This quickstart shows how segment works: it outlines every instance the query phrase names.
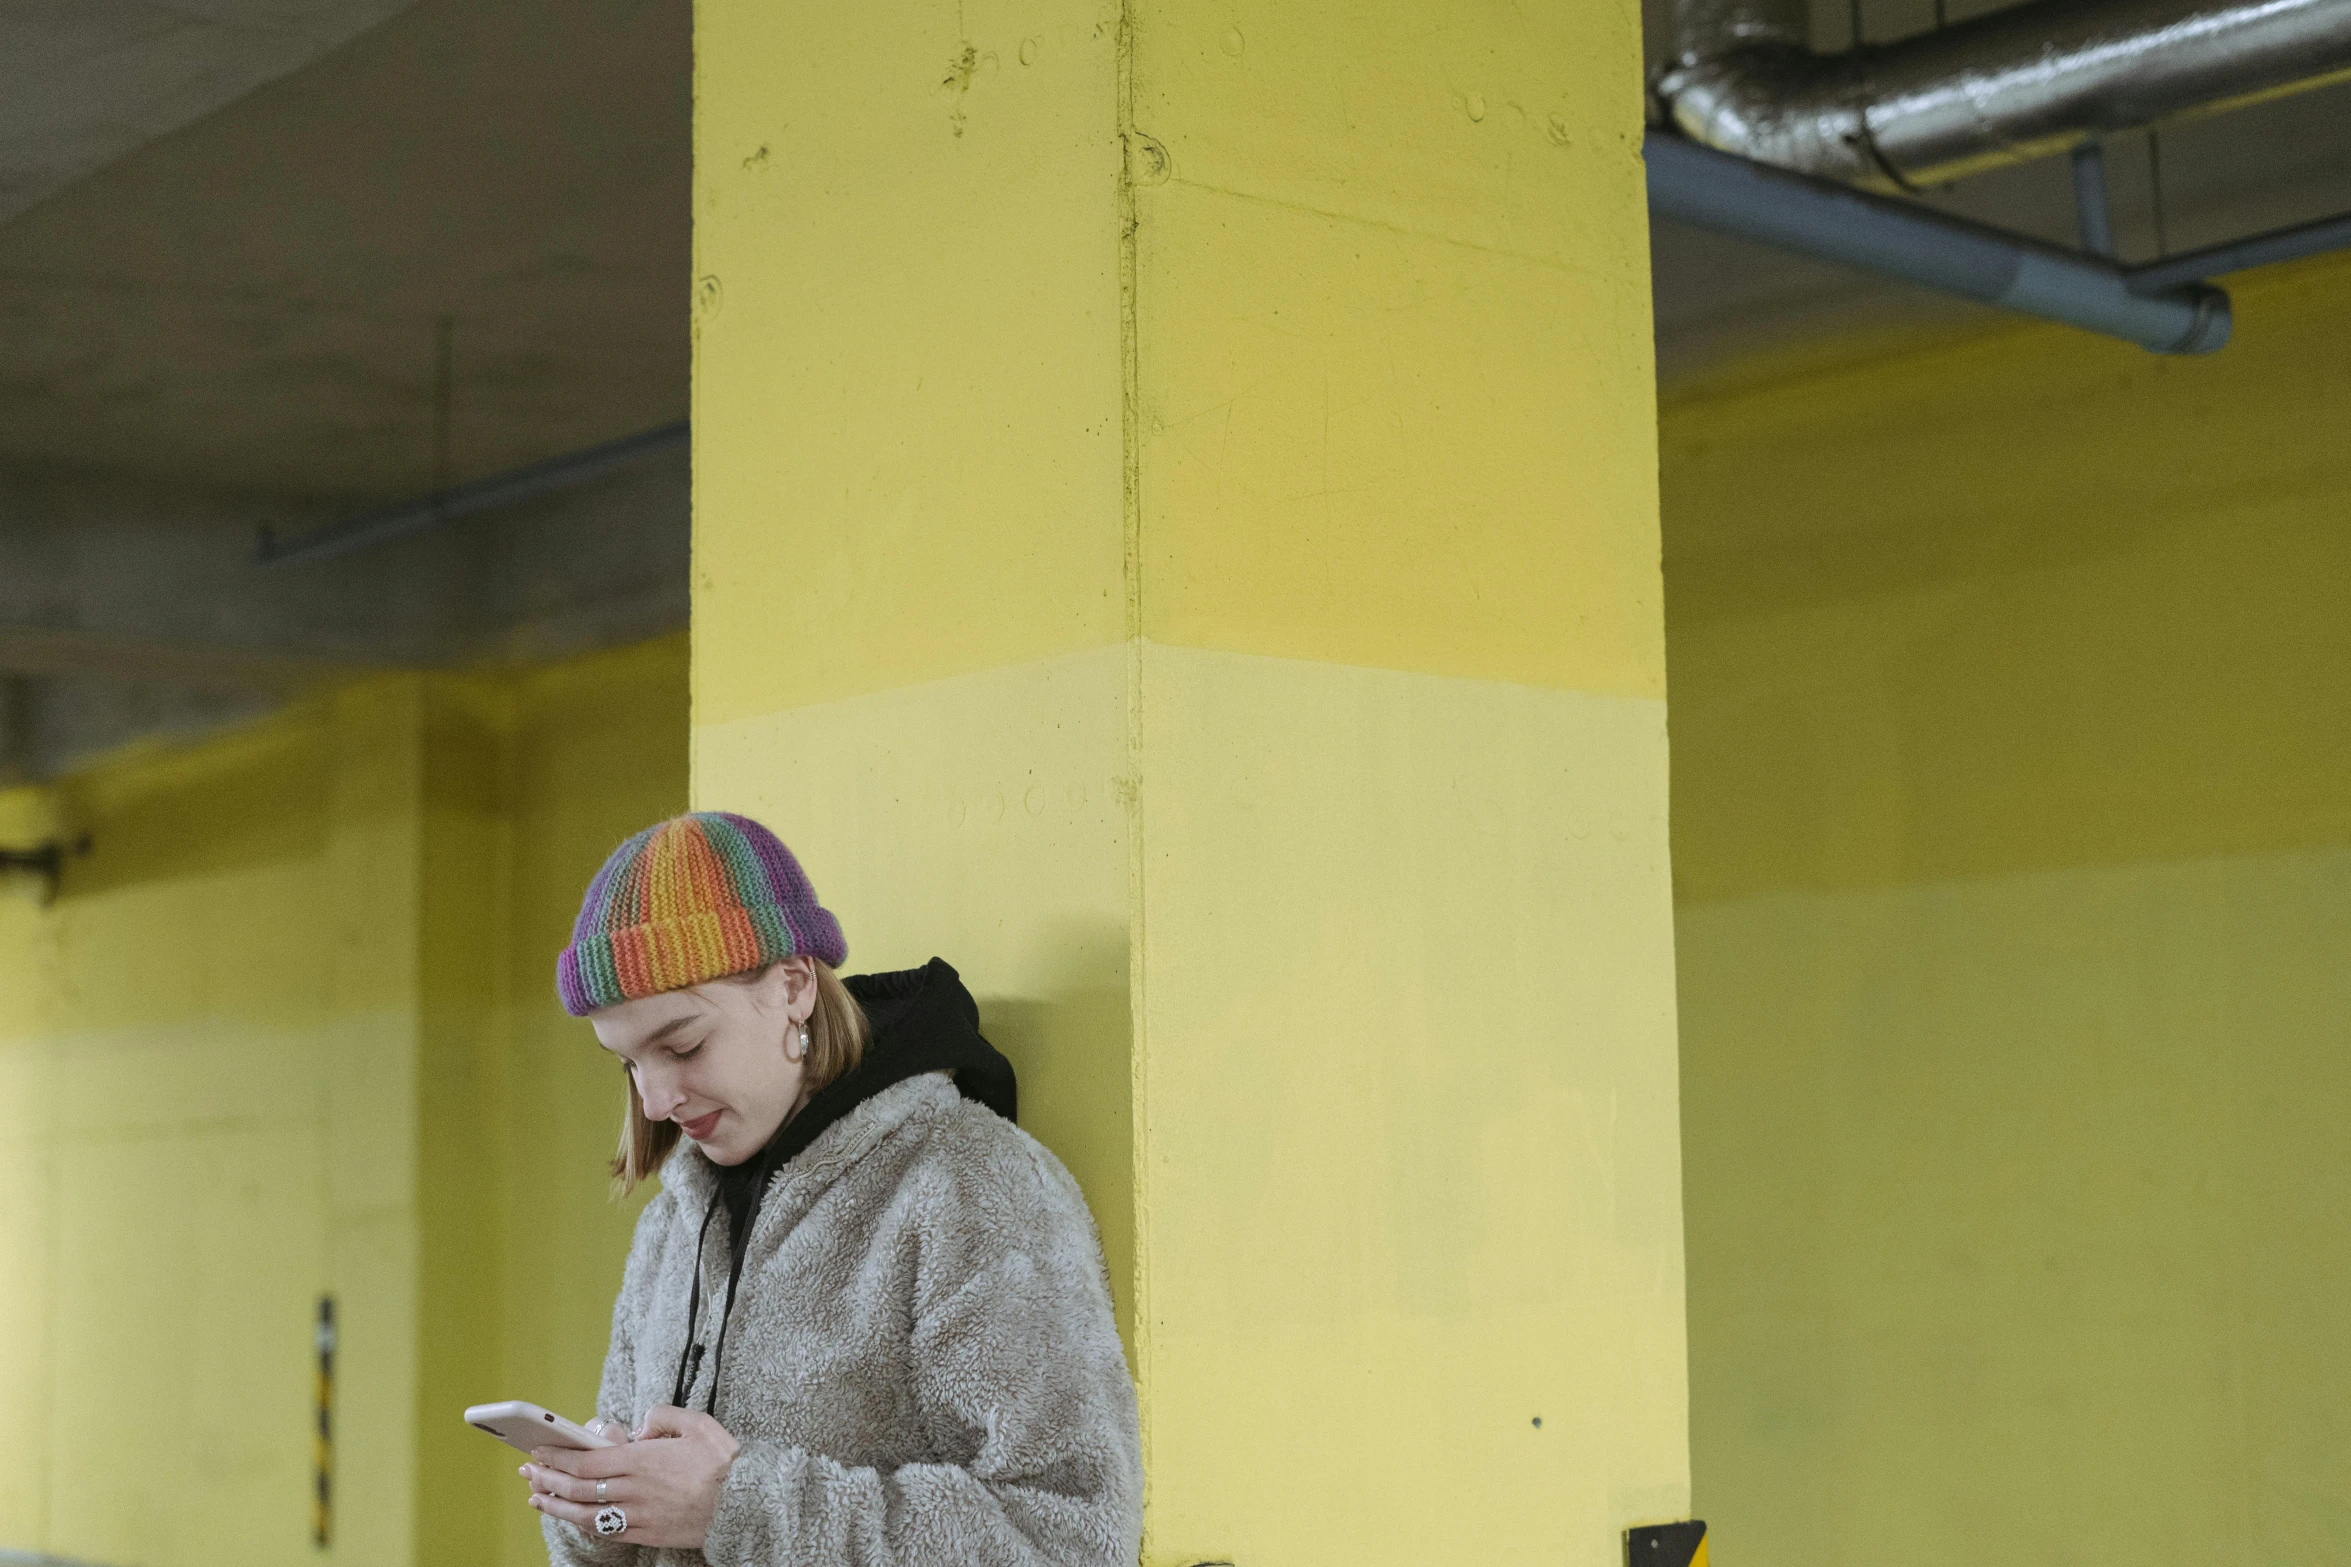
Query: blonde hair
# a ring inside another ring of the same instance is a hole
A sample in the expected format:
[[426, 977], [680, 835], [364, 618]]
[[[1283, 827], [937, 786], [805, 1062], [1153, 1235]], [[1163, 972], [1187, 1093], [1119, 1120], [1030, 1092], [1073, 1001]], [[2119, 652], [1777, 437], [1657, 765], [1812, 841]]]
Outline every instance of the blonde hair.
[[[805, 1093], [812, 1096], [857, 1067], [870, 1038], [870, 1026], [863, 1010], [829, 964], [810, 956], [816, 986], [814, 1007], [807, 1023], [809, 1043], [803, 1066]], [[618, 1147], [610, 1164], [615, 1196], [624, 1196], [661, 1167], [683, 1134], [675, 1121], [652, 1121], [643, 1112], [633, 1075], [624, 1068], [626, 1095]], [[722, 983], [753, 984], [768, 971], [762, 968], [726, 978]]]

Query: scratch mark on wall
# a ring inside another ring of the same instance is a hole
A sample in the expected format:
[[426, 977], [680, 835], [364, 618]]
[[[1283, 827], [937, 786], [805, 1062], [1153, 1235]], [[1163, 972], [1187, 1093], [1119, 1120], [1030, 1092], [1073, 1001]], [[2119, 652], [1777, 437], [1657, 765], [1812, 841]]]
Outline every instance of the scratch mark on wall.
[[993, 70], [997, 64], [997, 55], [992, 51], [981, 51], [969, 38], [959, 39], [957, 51], [952, 55], [938, 89], [951, 95], [953, 101], [948, 118], [952, 133], [957, 139], [963, 136], [966, 124], [965, 104], [974, 80], [982, 74]]

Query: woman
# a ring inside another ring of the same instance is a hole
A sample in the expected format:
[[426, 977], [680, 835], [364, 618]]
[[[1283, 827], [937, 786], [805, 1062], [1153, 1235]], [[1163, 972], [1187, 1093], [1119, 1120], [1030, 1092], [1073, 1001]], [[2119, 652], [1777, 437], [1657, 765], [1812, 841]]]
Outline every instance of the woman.
[[755, 821], [699, 812], [647, 829], [617, 849], [593, 881], [557, 973], [560, 997], [625, 1067], [629, 1094], [613, 1176], [624, 1191], [659, 1167], [662, 1189], [641, 1214], [617, 1305], [594, 1428], [619, 1445], [590, 1452], [542, 1449], [523, 1468], [557, 1567], [633, 1567], [705, 1559], [714, 1564], [1133, 1564], [1140, 1537], [1141, 1479], [1135, 1398], [1113, 1322], [1098, 1241], [1077, 1186], [1051, 1154], [1015, 1126], [1012, 1068], [977, 1032], [977, 1007], [949, 965], [840, 980], [843, 935], [788, 849]]

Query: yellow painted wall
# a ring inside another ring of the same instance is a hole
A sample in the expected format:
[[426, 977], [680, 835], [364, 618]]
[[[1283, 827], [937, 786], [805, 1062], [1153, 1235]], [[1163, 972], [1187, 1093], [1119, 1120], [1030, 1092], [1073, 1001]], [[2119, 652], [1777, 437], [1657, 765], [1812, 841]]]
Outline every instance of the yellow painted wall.
[[[338, 1068], [380, 1082], [379, 1060], [337, 1060], [343, 1043], [383, 1021], [374, 1008], [330, 1039], [339, 979], [329, 800], [335, 791], [335, 715], [323, 707], [182, 756], [82, 778], [55, 803], [20, 794], [13, 813], [29, 829], [60, 815], [100, 839], [66, 898], [44, 912], [24, 879], [6, 888], [5, 1052], [17, 1122], [8, 1190], [23, 1205], [1, 1232], [12, 1388], [0, 1504], [4, 1543], [104, 1562], [151, 1560], [167, 1549], [197, 1560], [301, 1561], [307, 1558], [311, 1310], [343, 1240], [360, 1231], [370, 1252], [395, 1254], [407, 1235], [406, 1213], [346, 1199], [334, 1137]], [[404, 1309], [362, 1294], [344, 1393], [348, 1415], [401, 1443], [406, 1425], [396, 1394], [407, 1350], [372, 1330]], [[153, 1465], [149, 1484], [126, 1487], [122, 1454], [147, 1448], [149, 1422], [189, 1433], [182, 1462]], [[361, 1497], [360, 1515], [401, 1539], [382, 1501]], [[361, 1438], [353, 1458], [384, 1457], [385, 1444]]]
[[[122, 759], [51, 789], [0, 796], [0, 835], [17, 842], [62, 826], [93, 838], [53, 906], [17, 879], [0, 890], [0, 1089], [19, 1113], [0, 1168], [0, 1394], [13, 1414], [0, 1433], [0, 1546], [122, 1565], [309, 1562], [311, 1316], [320, 1291], [336, 1294], [341, 1320], [336, 1561], [532, 1562], [544, 1555], [499, 1450], [455, 1420], [464, 1402], [516, 1395], [583, 1410], [591, 1400], [631, 1213], [605, 1202], [599, 1172], [617, 1122], [618, 1090], [591, 1041], [553, 1004], [549, 965], [587, 878], [618, 837], [683, 803], [685, 649], [675, 640], [506, 678], [401, 677], [318, 698], [252, 729], [181, 751]], [[158, 1450], [156, 1423], [183, 1436]]]
[[[609, 1335], [612, 1305], [636, 1215], [650, 1188], [626, 1203], [609, 1201], [603, 1175], [617, 1138], [624, 1093], [621, 1077], [586, 1026], [563, 1013], [553, 996], [553, 957], [567, 941], [589, 879], [622, 837], [685, 808], [688, 728], [686, 648], [682, 636], [531, 672], [513, 684], [503, 791], [507, 835], [500, 987], [497, 1179], [501, 1271], [496, 1397], [520, 1397], [565, 1411], [591, 1411]], [[502, 1448], [449, 1422], [467, 1461], [493, 1473], [500, 1561], [507, 1567], [532, 1567], [546, 1559], [536, 1516], [522, 1505]]]
[[1663, 681], [1636, 10], [1624, 5], [1407, 7], [979, 0], [816, 14], [708, 0], [697, 11], [694, 802], [762, 817], [799, 849], [865, 966], [950, 958], [1023, 1073], [1024, 1120], [1073, 1167], [1097, 1212], [1142, 1396], [1149, 1491], [1145, 1560], [1617, 1562], [1622, 1524], [1679, 1516], [1687, 1502]]
[[2284, 1563], [2351, 1556], [2342, 1499], [2351, 1464], [2351, 1246], [2340, 1218], [2351, 1166], [2337, 1123], [2351, 1085], [2351, 281], [2341, 260], [2239, 280], [2237, 341], [2211, 360], [2171, 360], [2040, 327], [1812, 374], [1792, 373], [1668, 400], [1662, 421], [1687, 1169], [1694, 1485], [1723, 1559], [1755, 1564]]

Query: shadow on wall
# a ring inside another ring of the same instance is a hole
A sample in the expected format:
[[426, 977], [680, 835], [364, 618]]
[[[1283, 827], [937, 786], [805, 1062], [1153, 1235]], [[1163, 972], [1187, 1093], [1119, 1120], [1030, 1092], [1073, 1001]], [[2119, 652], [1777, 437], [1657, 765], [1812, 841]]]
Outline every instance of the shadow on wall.
[[322, 711], [304, 711], [262, 724], [181, 754], [155, 757], [144, 766], [111, 768], [67, 778], [57, 788], [55, 814], [69, 836], [89, 835], [89, 853], [68, 860], [59, 889], [60, 899], [94, 896], [135, 885], [318, 858], [325, 852], [333, 735]]
[[1134, 1249], [1131, 1090], [1133, 1038], [1127, 931], [1112, 921], [1069, 921], [1040, 934], [1038, 962], [1022, 967], [1050, 976], [1044, 994], [1031, 996], [978, 995], [983, 1034], [1011, 1060], [1019, 1077], [1019, 1123], [1066, 1164], [1085, 1192], [1101, 1237], [1114, 1308], [1132, 1364]]

